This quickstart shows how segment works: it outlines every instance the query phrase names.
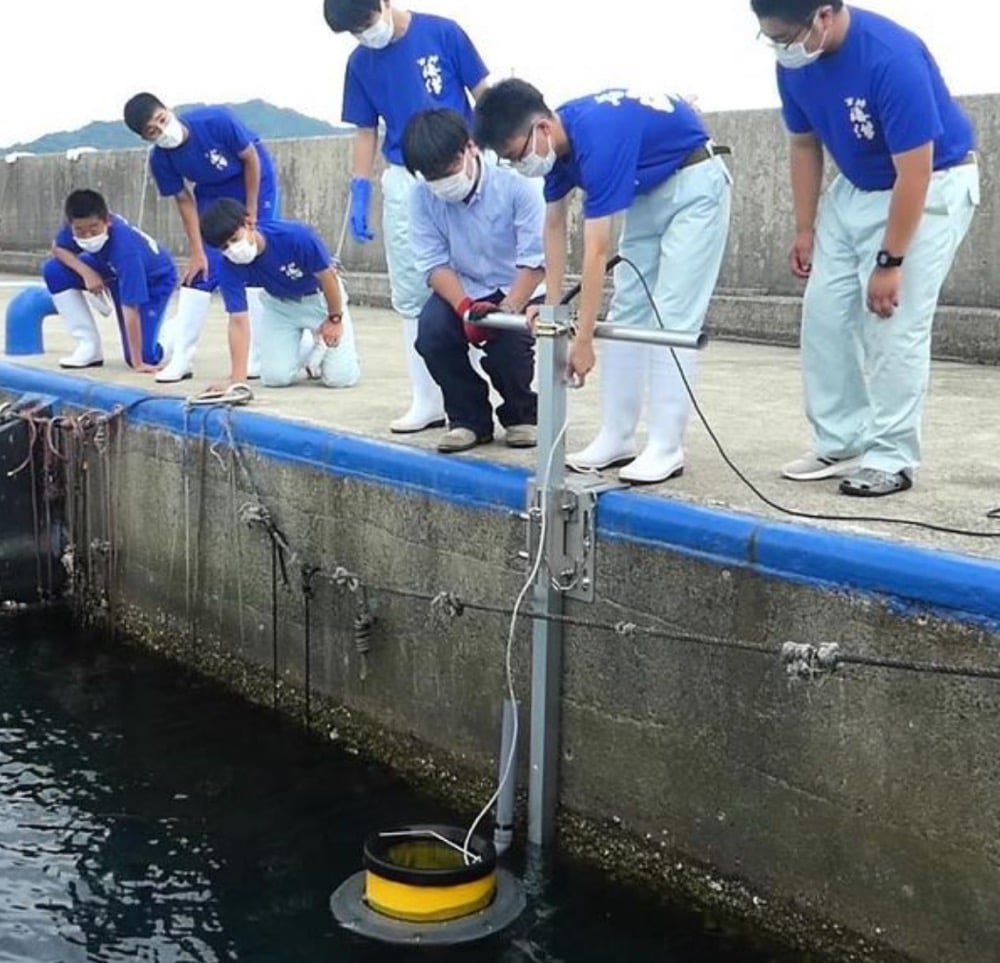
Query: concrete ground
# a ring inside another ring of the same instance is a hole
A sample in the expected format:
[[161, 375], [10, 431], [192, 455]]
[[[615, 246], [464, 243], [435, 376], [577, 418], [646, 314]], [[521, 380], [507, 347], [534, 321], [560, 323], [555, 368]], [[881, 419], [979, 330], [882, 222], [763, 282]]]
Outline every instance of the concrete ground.
[[[903, 525], [858, 521], [858, 515], [875, 515], [919, 520], [947, 527], [1000, 532], [1000, 521], [987, 520], [986, 513], [1000, 505], [1000, 462], [996, 447], [1000, 430], [1000, 368], [936, 361], [925, 423], [924, 463], [913, 491], [887, 498], [862, 500], [837, 495], [837, 480], [797, 484], [779, 478], [779, 466], [807, 449], [810, 435], [803, 413], [798, 352], [793, 349], [716, 340], [705, 350], [697, 393], [704, 414], [733, 461], [766, 497], [793, 511], [845, 516], [844, 520], [792, 519], [760, 501], [723, 461], [702, 424], [692, 418], [684, 477], [641, 490], [652, 497], [675, 498], [801, 524], [812, 524], [1000, 559], [1000, 539], [976, 539]], [[405, 436], [390, 434], [387, 424], [408, 406], [408, 392], [398, 320], [390, 311], [354, 306], [353, 310], [363, 369], [362, 383], [351, 389], [333, 390], [311, 381], [286, 389], [266, 389], [253, 382], [256, 398], [251, 408], [273, 416], [309, 422], [395, 444], [433, 450], [441, 430]], [[175, 396], [197, 392], [227, 373], [226, 317], [216, 298], [198, 352], [195, 378], [180, 385], [157, 385], [151, 376], [132, 373], [123, 362], [116, 327], [111, 319], [97, 318], [104, 339], [105, 365], [85, 376]], [[570, 392], [569, 451], [588, 443], [599, 423], [599, 371], [582, 390]], [[4, 358], [7, 362], [57, 369], [57, 359], [72, 349], [72, 339], [54, 316], [44, 323], [46, 355]], [[505, 448], [498, 428], [499, 441], [465, 454], [440, 457], [474, 458], [533, 468], [533, 453]], [[17, 292], [9, 276], [0, 283], [0, 312]]]

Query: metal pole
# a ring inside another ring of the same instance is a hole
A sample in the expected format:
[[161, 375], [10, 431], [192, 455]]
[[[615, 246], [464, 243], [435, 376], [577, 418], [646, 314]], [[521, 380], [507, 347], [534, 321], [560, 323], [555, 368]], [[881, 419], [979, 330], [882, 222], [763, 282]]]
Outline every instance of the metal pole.
[[[564, 593], [554, 586], [552, 564], [564, 557], [568, 518], [574, 503], [568, 503], [565, 474], [565, 427], [567, 411], [567, 368], [572, 312], [566, 304], [540, 307], [534, 333], [537, 341], [537, 371], [539, 390], [536, 501], [529, 511], [532, 526], [540, 516], [542, 527], [536, 549], [543, 554], [533, 584], [534, 611], [549, 616], [562, 616]], [[547, 618], [534, 618], [532, 630], [531, 719], [528, 818], [528, 843], [548, 848], [554, 840], [558, 793], [560, 738], [560, 705], [562, 666], [562, 625]], [[700, 349], [708, 339], [701, 333], [623, 326], [600, 321], [594, 330], [597, 338], [645, 343], [673, 348]], [[487, 328], [524, 331], [527, 322], [523, 315], [494, 312], [476, 321]], [[500, 839], [501, 809], [499, 800], [497, 838]]]
[[[562, 665], [562, 625], [545, 619], [534, 619], [533, 624], [528, 838], [530, 843], [547, 847], [554, 841], [558, 786], [560, 739], [560, 704]], [[565, 440], [564, 428], [567, 411], [567, 386], [565, 376], [568, 357], [568, 333], [563, 321], [568, 312], [566, 308], [559, 306], [542, 308], [537, 329], [538, 377], [540, 388], [538, 419], [538, 455], [539, 475], [536, 483], [541, 511], [547, 532], [551, 530], [550, 522], [561, 513], [561, 507], [557, 501], [564, 486]], [[533, 592], [535, 611], [561, 616], [563, 609], [562, 594], [552, 587], [551, 574], [543, 559], [536, 576]], [[549, 547], [546, 543], [540, 549], [547, 555]]]
[[[701, 349], [708, 343], [708, 336], [703, 332], [692, 333], [685, 331], [622, 325], [602, 321], [596, 324], [594, 332], [595, 339], [625, 341], [677, 348]], [[527, 325], [523, 315], [494, 312], [478, 320], [466, 319], [487, 329], [495, 329], [524, 331]], [[571, 316], [567, 313], [563, 323], [568, 325]], [[541, 370], [541, 361], [539, 356], [539, 370]]]
[[501, 747], [500, 751], [498, 783], [500, 790], [497, 800], [494, 836], [494, 846], [498, 855], [505, 853], [511, 844], [513, 836], [517, 779], [517, 748], [514, 742], [514, 732], [517, 704], [508, 698], [503, 703]]

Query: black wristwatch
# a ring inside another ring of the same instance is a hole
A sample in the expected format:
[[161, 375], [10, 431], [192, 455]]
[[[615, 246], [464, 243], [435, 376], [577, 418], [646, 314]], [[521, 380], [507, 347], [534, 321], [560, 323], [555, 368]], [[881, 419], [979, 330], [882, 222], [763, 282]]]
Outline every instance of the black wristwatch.
[[904, 256], [894, 256], [887, 250], [883, 249], [877, 252], [876, 261], [877, 266], [883, 268], [896, 268], [902, 266], [904, 260]]

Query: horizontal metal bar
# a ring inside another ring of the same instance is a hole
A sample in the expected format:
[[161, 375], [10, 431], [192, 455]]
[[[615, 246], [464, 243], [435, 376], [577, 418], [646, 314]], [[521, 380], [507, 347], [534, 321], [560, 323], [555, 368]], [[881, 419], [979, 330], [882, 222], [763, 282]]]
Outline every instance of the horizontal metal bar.
[[[688, 332], [624, 325], [617, 325], [607, 322], [598, 322], [595, 327], [595, 337], [599, 339], [635, 342], [678, 348], [701, 349], [708, 343], [708, 336], [703, 331], [696, 334]], [[477, 321], [469, 321], [487, 328], [523, 331], [527, 325], [525, 315], [494, 312]]]
[[598, 322], [595, 328], [595, 338], [602, 339], [646, 343], [655, 345], [679, 348], [701, 349], [708, 343], [708, 336], [704, 331], [696, 333], [613, 324], [606, 322]]

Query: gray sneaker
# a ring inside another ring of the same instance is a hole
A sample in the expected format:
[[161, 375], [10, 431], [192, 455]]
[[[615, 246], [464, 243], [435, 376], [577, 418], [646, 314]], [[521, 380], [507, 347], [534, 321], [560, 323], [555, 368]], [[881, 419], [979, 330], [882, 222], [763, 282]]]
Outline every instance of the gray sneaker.
[[856, 456], [839, 459], [809, 453], [783, 466], [781, 473], [787, 479], [798, 481], [811, 481], [846, 475], [860, 467], [862, 460], [861, 456]]
[[505, 433], [505, 441], [507, 446], [513, 448], [529, 448], [537, 446], [537, 425], [529, 424], [506, 426]]
[[908, 475], [903, 472], [888, 472], [872, 468], [862, 468], [851, 474], [841, 482], [839, 489], [840, 494], [858, 497], [879, 497], [905, 491], [912, 487], [912, 481]]
[[493, 439], [493, 435], [483, 436], [477, 436], [471, 429], [461, 426], [456, 426], [445, 433], [437, 444], [437, 451], [444, 453], [454, 453], [469, 450], [477, 446], [490, 443]]

